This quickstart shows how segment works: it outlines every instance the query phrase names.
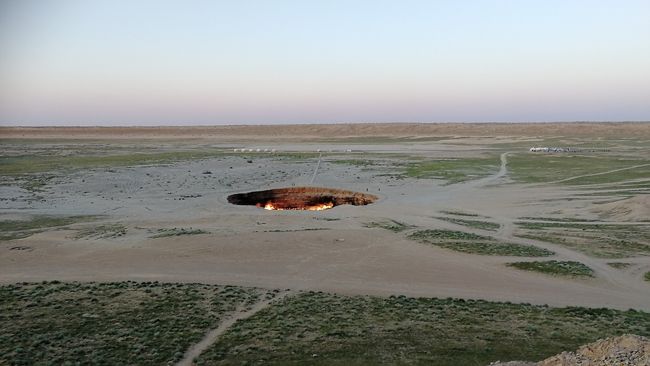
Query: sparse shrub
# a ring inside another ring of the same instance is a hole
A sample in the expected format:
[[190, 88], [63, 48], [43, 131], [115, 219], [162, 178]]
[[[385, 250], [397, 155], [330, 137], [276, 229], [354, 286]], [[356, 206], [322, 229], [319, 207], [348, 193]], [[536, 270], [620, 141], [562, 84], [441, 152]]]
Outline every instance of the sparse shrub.
[[563, 261], [552, 260], [548, 261], [542, 261], [520, 262], [508, 263], [508, 266], [524, 270], [533, 271], [549, 274], [556, 275], [574, 277], [593, 277], [593, 270], [587, 266], [579, 262], [573, 261]]
[[195, 229], [191, 228], [179, 228], [161, 229], [157, 230], [157, 234], [150, 237], [152, 238], [158, 238], [175, 236], [192, 235], [207, 234], [210, 232], [200, 229]]

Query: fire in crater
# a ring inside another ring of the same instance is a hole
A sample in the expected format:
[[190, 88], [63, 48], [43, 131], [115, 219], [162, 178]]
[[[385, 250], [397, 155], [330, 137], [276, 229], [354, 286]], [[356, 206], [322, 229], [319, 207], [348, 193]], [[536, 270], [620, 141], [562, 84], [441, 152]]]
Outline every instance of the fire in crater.
[[319, 211], [326, 210], [334, 207], [334, 202], [323, 203], [312, 205], [306, 205], [295, 207], [284, 207], [277, 205], [272, 202], [268, 202], [263, 205], [259, 204], [256, 206], [261, 207], [267, 210], [298, 210]]
[[330, 209], [336, 206], [345, 204], [354, 205], [364, 205], [372, 203], [378, 198], [373, 195], [343, 190], [317, 187], [291, 187], [244, 193], [234, 194], [228, 197], [228, 201], [233, 204], [242, 205], [251, 205], [268, 210], [297, 210], [320, 211]]

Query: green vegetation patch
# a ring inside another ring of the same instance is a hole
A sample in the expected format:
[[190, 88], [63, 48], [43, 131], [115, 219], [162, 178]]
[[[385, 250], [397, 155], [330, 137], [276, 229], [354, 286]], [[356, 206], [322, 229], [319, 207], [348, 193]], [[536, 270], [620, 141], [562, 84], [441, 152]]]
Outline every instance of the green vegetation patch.
[[624, 269], [629, 267], [633, 264], [632, 263], [622, 262], [608, 262], [607, 265], [617, 269]]
[[[493, 361], [515, 359], [536, 361], [602, 338], [629, 333], [650, 336], [650, 313], [574, 307], [563, 308], [472, 300], [395, 297], [345, 296], [322, 293], [306, 292], [288, 297], [233, 325], [195, 361], [200, 365], [235, 364], [292, 365], [304, 364], [325, 365], [407, 364], [426, 365], [485, 365]], [[201, 340], [207, 331], [216, 327], [223, 318], [250, 307], [262, 299], [272, 299], [277, 292], [251, 288], [194, 284], [167, 284], [154, 282], [84, 283], [60, 283], [55, 281], [38, 284], [21, 284], [0, 286], [0, 364], [33, 365], [51, 364], [164, 365], [178, 362], [189, 347]]]
[[596, 221], [598, 220], [593, 220], [576, 218], [550, 217], [522, 217], [519, 219], [524, 220], [542, 221], [559, 222], [589, 222]]
[[594, 277], [592, 269], [582, 263], [574, 261], [562, 261], [551, 260], [547, 261], [518, 262], [508, 263], [507, 265], [515, 268], [530, 271], [534, 271], [554, 275], [572, 277]]
[[596, 188], [596, 194], [602, 192], [598, 192], [598, 190], [615, 190], [619, 191], [626, 190], [625, 192], [630, 192], [630, 190], [646, 191], [650, 189], [650, 180], [634, 180], [636, 181], [618, 182], [614, 183], [610, 185], [603, 185]]
[[431, 178], [444, 180], [449, 184], [457, 183], [487, 176], [496, 173], [500, 164], [498, 157], [493, 157], [489, 158], [470, 158], [426, 161], [410, 163], [406, 168], [405, 173], [406, 176], [416, 178]]
[[9, 240], [25, 238], [48, 229], [65, 226], [79, 222], [90, 221], [97, 218], [94, 216], [53, 216], [40, 215], [31, 217], [29, 220], [6, 220], [0, 221], [0, 240]]
[[386, 221], [365, 223], [365, 227], [370, 228], [381, 228], [392, 231], [396, 233], [413, 228], [413, 226], [393, 220]]
[[548, 250], [543, 248], [539, 248], [531, 245], [524, 245], [511, 243], [489, 242], [475, 242], [471, 243], [465, 242], [442, 242], [434, 244], [437, 246], [465, 253], [483, 255], [506, 256], [535, 257], [541, 257], [554, 255], [554, 252]]
[[515, 222], [518, 226], [524, 229], [537, 230], [541, 229], [554, 228], [562, 228], [579, 229], [583, 231], [590, 230], [613, 229], [620, 225], [595, 224], [591, 223], [575, 222], [553, 222], [547, 221], [545, 222]]
[[500, 227], [499, 223], [488, 222], [490, 221], [464, 219], [452, 217], [434, 217], [437, 219], [447, 221], [455, 224], [469, 227], [479, 229], [491, 231], [497, 231]]
[[197, 365], [220, 365], [243, 364], [268, 365], [391, 365], [484, 366], [496, 360], [540, 360], [563, 351], [572, 350], [601, 338], [629, 333], [648, 335], [650, 331], [650, 313], [573, 307], [562, 308], [494, 302], [451, 299], [410, 298], [402, 296], [386, 298], [359, 296], [350, 297], [311, 292], [285, 298], [279, 303], [263, 310], [247, 320], [238, 322], [232, 327], [211, 347], [198, 358]]
[[409, 238], [422, 241], [429, 241], [442, 239], [463, 240], [493, 240], [493, 238], [488, 236], [484, 236], [476, 234], [461, 231], [457, 231], [438, 229], [429, 229], [427, 230], [423, 230], [417, 231], [409, 235]]
[[272, 158], [278, 160], [291, 161], [292, 163], [309, 162], [313, 160], [318, 158], [321, 154], [314, 152], [277, 152], [270, 155], [265, 154], [260, 156], [258, 152], [258, 157], [267, 157]]
[[41, 284], [23, 284], [0, 286], [0, 364], [31, 365], [61, 364], [144, 365], [163, 365], [179, 361], [189, 346], [199, 341], [209, 329], [214, 328], [222, 318], [257, 301], [266, 291], [248, 288], [191, 284], [172, 284], [121, 282], [117, 283], [89, 284], [48, 282]]
[[74, 237], [76, 239], [98, 239], [115, 238], [120, 237], [126, 235], [127, 231], [127, 227], [122, 224], [119, 223], [107, 224], [80, 229]]
[[331, 163], [345, 165], [349, 165], [361, 167], [373, 166], [378, 164], [378, 162], [372, 160], [364, 159], [342, 159], [338, 160], [334, 160], [328, 161]]
[[153, 238], [157, 238], [177, 236], [190, 235], [209, 234], [209, 232], [201, 229], [195, 229], [191, 228], [170, 228], [158, 229], [155, 234], [150, 237]]
[[113, 152], [106, 154], [78, 155], [36, 155], [8, 156], [0, 157], [0, 175], [9, 176], [48, 172], [60, 170], [71, 170], [104, 167], [131, 166], [159, 164], [166, 164], [181, 161], [206, 158], [225, 155], [221, 150], [199, 150], [195, 151], [175, 151], [151, 153], [129, 153], [117, 154]]
[[266, 230], [263, 232], [274, 233], [281, 233], [294, 232], [315, 231], [330, 230], [330, 228], [301, 228], [297, 229], [274, 229]]
[[650, 270], [648, 273], [647, 271], [644, 275], [644, 279], [647, 281], [650, 281]]
[[441, 213], [449, 215], [462, 216], [474, 217], [478, 217], [480, 215], [473, 213], [469, 213], [461, 211], [452, 211], [442, 210]]
[[549, 242], [567, 247], [595, 257], [606, 258], [621, 258], [635, 256], [645, 256], [650, 255], [650, 225], [621, 225], [588, 223], [550, 222], [515, 222], [520, 229], [516, 235], [520, 237]]
[[315, 217], [312, 219], [316, 220], [327, 221], [338, 221], [342, 220], [340, 218], [328, 217]]
[[26, 175], [20, 178], [18, 185], [22, 188], [28, 191], [33, 193], [42, 192], [45, 188], [55, 176], [51, 175], [41, 174], [29, 174], [31, 175]]
[[530, 245], [525, 245], [513, 243], [504, 243], [496, 241], [491, 237], [458, 231], [444, 230], [419, 230], [407, 236], [411, 239], [428, 244], [465, 253], [483, 255], [510, 256], [537, 257], [550, 256], [556, 254], [551, 251]]
[[[541, 183], [557, 181], [570, 178], [597, 173], [602, 173], [623, 168], [627, 168], [650, 163], [650, 160], [623, 157], [612, 154], [599, 154], [595, 153], [590, 155], [566, 154], [522, 153], [509, 156], [508, 161], [508, 168], [511, 176], [515, 181], [527, 183]], [[606, 174], [594, 175], [568, 180], [561, 184], [579, 185], [621, 182], [635, 179], [646, 178], [650, 175], [650, 165], [642, 167], [619, 171]]]

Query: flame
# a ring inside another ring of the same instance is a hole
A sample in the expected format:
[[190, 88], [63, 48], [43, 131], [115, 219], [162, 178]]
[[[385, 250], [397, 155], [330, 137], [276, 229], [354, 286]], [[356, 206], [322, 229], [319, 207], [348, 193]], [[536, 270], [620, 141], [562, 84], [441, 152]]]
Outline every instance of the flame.
[[300, 210], [319, 211], [329, 209], [334, 207], [334, 203], [330, 202], [314, 205], [308, 205], [300, 207], [283, 208], [276, 206], [271, 202], [267, 202], [263, 207], [264, 209], [269, 210]]
[[269, 210], [283, 210], [280, 208], [278, 208], [274, 206], [271, 202], [267, 202], [263, 207], [264, 209]]
[[332, 202], [327, 202], [329, 203], [324, 203], [316, 205], [310, 206], [306, 206], [304, 209], [312, 211], [319, 211], [329, 209], [334, 207], [334, 203]]

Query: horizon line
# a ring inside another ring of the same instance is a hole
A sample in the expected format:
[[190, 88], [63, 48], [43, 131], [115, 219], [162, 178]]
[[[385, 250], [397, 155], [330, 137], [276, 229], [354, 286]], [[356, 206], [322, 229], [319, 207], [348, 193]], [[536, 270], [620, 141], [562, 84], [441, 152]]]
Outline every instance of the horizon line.
[[111, 124], [79, 125], [62, 125], [58, 124], [46, 125], [6, 125], [0, 124], [0, 128], [171, 128], [222, 127], [238, 127], [253, 126], [257, 127], [270, 126], [292, 126], [315, 125], [387, 125], [391, 124], [416, 125], [455, 124], [520, 124], [618, 124], [626, 123], [630, 124], [643, 123], [650, 123], [650, 120], [625, 120], [611, 121], [578, 120], [573, 121], [476, 121], [454, 122], [315, 122], [293, 123], [250, 123], [228, 124], [190, 124], [186, 125], [176, 124], [146, 125], [140, 125], [136, 124], [128, 125]]

